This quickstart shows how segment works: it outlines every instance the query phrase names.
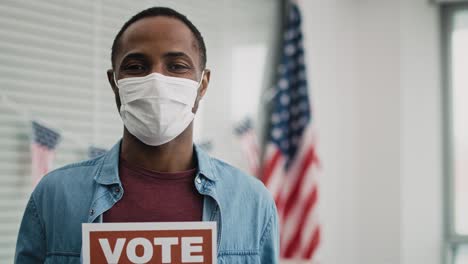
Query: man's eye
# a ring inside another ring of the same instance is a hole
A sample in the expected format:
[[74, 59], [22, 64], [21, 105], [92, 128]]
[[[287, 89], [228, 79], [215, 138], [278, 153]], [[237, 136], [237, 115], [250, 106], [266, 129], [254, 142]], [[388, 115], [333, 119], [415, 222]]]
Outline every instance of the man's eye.
[[170, 64], [168, 65], [168, 69], [171, 71], [177, 71], [179, 72], [181, 71], [185, 71], [191, 68], [189, 66], [182, 64], [178, 63], [176, 64]]
[[129, 71], [142, 71], [144, 70], [144, 66], [140, 64], [129, 64], [131, 65], [126, 65], [124, 68], [124, 70]]

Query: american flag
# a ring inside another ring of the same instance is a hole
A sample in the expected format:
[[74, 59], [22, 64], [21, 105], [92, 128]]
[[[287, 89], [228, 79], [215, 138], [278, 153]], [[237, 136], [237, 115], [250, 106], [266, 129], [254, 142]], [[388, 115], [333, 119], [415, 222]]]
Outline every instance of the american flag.
[[34, 184], [37, 184], [43, 176], [51, 170], [53, 161], [55, 156], [55, 149], [60, 140], [61, 137], [59, 133], [35, 121], [32, 121], [32, 128], [33, 138], [31, 147], [32, 161], [32, 172], [33, 180]]
[[90, 146], [88, 149], [88, 158], [92, 159], [102, 155], [106, 153], [107, 151], [106, 149], [94, 146]]
[[303, 38], [301, 30], [301, 19], [299, 7], [294, 3], [289, 3], [288, 12], [283, 40], [281, 59], [278, 69], [277, 82], [274, 88], [270, 126], [263, 167], [262, 180], [274, 196], [280, 218], [281, 232], [281, 257], [285, 259], [298, 259], [317, 261], [317, 251], [320, 241], [321, 228], [317, 218], [318, 183], [317, 176], [319, 162], [316, 152], [316, 148], [311, 111], [308, 95], [308, 86], [304, 61]]
[[260, 158], [259, 160], [260, 152], [257, 137], [253, 128], [253, 122], [250, 118], [246, 118], [242, 120], [235, 126], [234, 131], [238, 137], [240, 141], [240, 145], [248, 163], [250, 173], [258, 177], [260, 168]]

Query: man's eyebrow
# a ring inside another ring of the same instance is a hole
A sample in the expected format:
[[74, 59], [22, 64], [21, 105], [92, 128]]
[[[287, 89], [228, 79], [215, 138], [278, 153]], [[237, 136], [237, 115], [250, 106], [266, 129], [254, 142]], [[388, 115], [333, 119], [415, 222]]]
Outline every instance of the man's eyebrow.
[[175, 51], [173, 52], [168, 52], [163, 55], [163, 57], [168, 58], [174, 58], [181, 57], [189, 59], [191, 62], [192, 60], [186, 53], [182, 52], [179, 52]]
[[126, 54], [124, 58], [122, 59], [122, 63], [123, 62], [129, 59], [145, 59], [148, 57], [145, 54], [141, 53], [128, 53], [130, 54]]

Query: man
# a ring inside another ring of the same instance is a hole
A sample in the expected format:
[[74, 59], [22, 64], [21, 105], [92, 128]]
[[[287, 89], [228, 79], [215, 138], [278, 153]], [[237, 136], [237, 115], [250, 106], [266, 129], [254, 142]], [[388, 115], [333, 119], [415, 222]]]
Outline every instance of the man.
[[20, 229], [16, 251], [15, 263], [79, 263], [81, 254], [81, 224], [95, 222], [216, 221], [218, 230], [218, 263], [277, 263], [278, 249], [278, 229], [277, 214], [273, 199], [259, 181], [220, 161], [210, 157], [192, 143], [193, 119], [200, 101], [206, 93], [211, 73], [206, 67], [206, 48], [200, 32], [185, 16], [171, 9], [155, 7], [142, 11], [126, 22], [115, 38], [112, 49], [112, 68], [107, 73], [124, 126], [123, 138], [106, 154], [95, 159], [63, 167], [46, 175], [34, 190], [26, 208]]

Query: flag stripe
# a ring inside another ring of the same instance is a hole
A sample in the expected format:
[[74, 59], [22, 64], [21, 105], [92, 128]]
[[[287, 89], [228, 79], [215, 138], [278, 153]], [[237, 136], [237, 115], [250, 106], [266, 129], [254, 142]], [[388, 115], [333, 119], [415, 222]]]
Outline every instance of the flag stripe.
[[277, 164], [271, 174], [267, 188], [269, 189], [273, 196], [275, 200], [279, 214], [282, 211], [279, 207], [280, 204], [279, 199], [281, 192], [284, 188], [285, 177], [284, 172], [285, 159], [282, 157], [280, 157], [277, 163]]
[[[318, 221], [316, 220], [317, 214], [315, 206], [311, 207], [309, 211], [307, 205], [310, 200], [310, 195], [317, 186], [314, 182], [307, 190], [304, 197], [298, 202], [298, 206], [295, 207], [291, 214], [286, 217], [283, 217], [281, 232], [281, 242], [284, 246], [289, 245], [296, 237], [298, 227], [301, 227], [301, 232], [302, 234], [298, 242], [302, 245], [296, 249], [296, 255], [300, 255], [304, 248], [304, 244], [308, 239], [302, 237], [302, 235], [306, 236], [310, 236], [312, 234], [312, 230]], [[282, 250], [283, 255], [286, 251], [286, 246]], [[303, 221], [303, 227], [299, 224]]]
[[256, 136], [256, 135], [252, 130], [248, 132], [244, 138], [243, 142], [244, 148], [245, 153], [247, 153], [249, 166], [250, 170], [254, 175], [258, 175], [259, 169], [259, 157], [258, 144]]
[[[283, 220], [281, 232], [281, 240], [284, 245], [288, 244], [294, 235], [299, 222], [300, 222], [303, 217], [303, 214], [306, 213], [307, 223], [302, 231], [306, 234], [310, 234], [312, 226], [311, 223], [317, 222], [316, 215], [317, 217], [317, 213], [315, 209], [308, 212], [304, 212], [305, 208], [307, 202], [311, 192], [318, 186], [317, 184], [316, 177], [311, 176], [306, 178], [308, 179], [304, 182], [304, 186], [301, 190], [301, 194], [299, 199], [295, 207], [291, 211], [287, 217], [283, 217]], [[314, 170], [315, 166], [311, 166], [309, 170]], [[301, 246], [302, 249], [305, 246]], [[306, 242], [302, 240], [301, 242]]]
[[[283, 173], [282, 178], [281, 189], [277, 191], [281, 192], [276, 195], [278, 203], [278, 207], [280, 212], [280, 216], [283, 217], [284, 211], [279, 207], [283, 207], [286, 198], [291, 194], [291, 190], [294, 186], [294, 184], [299, 176], [299, 172], [305, 156], [308, 150], [313, 143], [313, 128], [311, 125], [307, 125], [304, 135], [299, 142], [299, 149], [295, 158], [286, 171], [284, 164], [278, 164], [282, 169], [278, 170]], [[284, 159], [284, 155], [280, 158]], [[275, 192], [272, 190], [273, 194]]]
[[310, 165], [316, 160], [315, 150], [314, 146], [311, 146], [309, 150], [307, 152], [303, 161], [302, 161], [299, 173], [299, 178], [298, 178], [285, 202], [284, 213], [285, 217], [287, 217], [289, 213], [296, 203], [300, 194], [300, 189], [307, 174], [307, 170]]
[[316, 204], [317, 200], [317, 196], [318, 191], [316, 186], [314, 186], [314, 188], [312, 192], [310, 192], [309, 197], [305, 200], [307, 201], [302, 211], [299, 222], [290, 241], [289, 242], [286, 246], [285, 252], [284, 255], [286, 258], [291, 257], [293, 253], [297, 250], [300, 245], [301, 237], [302, 232], [307, 219], [307, 215], [313, 208]]
[[55, 149], [60, 140], [61, 137], [59, 133], [33, 120], [32, 125], [32, 136], [33, 140], [31, 144], [31, 158], [32, 180], [34, 184], [37, 184], [44, 175], [49, 172], [52, 167], [53, 160], [55, 156]]
[[264, 172], [263, 179], [264, 184], [268, 186], [269, 184], [270, 179], [275, 168], [281, 156], [281, 154], [280, 150], [276, 149], [273, 155], [266, 164]]
[[[318, 202], [320, 194], [319, 181], [319, 176], [318, 178], [319, 169], [316, 165], [310, 168], [313, 177], [313, 179], [310, 183], [306, 183], [307, 188], [303, 188], [303, 193], [304, 192], [301, 196], [301, 201], [305, 201], [305, 199], [314, 186], [316, 186], [318, 191], [318, 195], [316, 203], [313, 210], [311, 210], [307, 216], [306, 223], [302, 232], [301, 247], [299, 251], [297, 256], [302, 256], [307, 248], [310, 241], [310, 237], [311, 237], [316, 228], [320, 227], [319, 214], [320, 210], [319, 206], [320, 206], [319, 202]], [[300, 208], [295, 208], [296, 211], [303, 210]], [[288, 234], [290, 238], [293, 234], [289, 234]], [[291, 230], [291, 233], [293, 233], [294, 230]], [[292, 225], [293, 229], [296, 227]], [[299, 220], [295, 220], [296, 222]]]
[[259, 148], [258, 143], [257, 137], [253, 128], [253, 121], [249, 118], [245, 118], [238, 123], [234, 128], [234, 132], [240, 140], [240, 146], [245, 157], [251, 174], [256, 175], [254, 176], [259, 176], [260, 166]]
[[302, 256], [305, 259], [310, 259], [314, 254], [317, 249], [321, 239], [321, 228], [319, 227], [317, 227], [314, 232], [310, 239], [310, 241], [308, 244], [308, 248], [307, 248]]

